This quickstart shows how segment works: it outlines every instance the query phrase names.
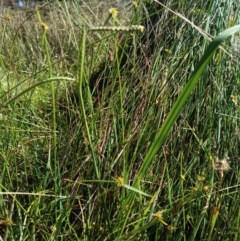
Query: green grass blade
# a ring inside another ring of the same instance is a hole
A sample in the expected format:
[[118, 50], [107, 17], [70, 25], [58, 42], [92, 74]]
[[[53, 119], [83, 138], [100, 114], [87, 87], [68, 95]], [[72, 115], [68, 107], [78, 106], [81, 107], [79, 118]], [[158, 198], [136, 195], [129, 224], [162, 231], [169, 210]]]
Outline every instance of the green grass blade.
[[[141, 167], [140, 168], [138, 178], [147, 171], [147, 169], [153, 160], [156, 154], [160, 148], [163, 144], [171, 128], [178, 117], [182, 109], [194, 88], [197, 84], [199, 79], [206, 68], [208, 64], [211, 60], [214, 53], [220, 44], [228, 37], [234, 34], [240, 30], [240, 24], [235, 26], [227, 29], [217, 36], [210, 44], [206, 50], [204, 55], [200, 61], [194, 72], [184, 88], [182, 92], [177, 100], [174, 104], [167, 118], [164, 122], [160, 130], [155, 139], [151, 145], [148, 151]], [[136, 184], [136, 178], [134, 183]]]
[[37, 87], [45, 84], [50, 83], [54, 81], [63, 81], [61, 80], [68, 81], [75, 81], [75, 79], [67, 77], [54, 77], [50, 78], [40, 82], [38, 82], [31, 86], [26, 89], [13, 97], [5, 102], [4, 101], [3, 106], [6, 106], [13, 103], [14, 102], [22, 96], [30, 91], [31, 91]]
[[141, 195], [148, 196], [146, 197], [150, 197], [152, 196], [142, 191], [127, 184], [125, 184], [122, 186], [137, 193]]

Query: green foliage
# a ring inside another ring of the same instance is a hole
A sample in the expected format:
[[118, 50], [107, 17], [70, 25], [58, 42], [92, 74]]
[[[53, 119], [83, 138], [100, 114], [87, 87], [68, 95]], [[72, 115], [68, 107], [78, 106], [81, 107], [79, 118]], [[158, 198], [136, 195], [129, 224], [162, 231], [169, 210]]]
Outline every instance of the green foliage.
[[56, 2], [28, 12], [12, 11], [2, 12], [0, 56], [0, 95], [1, 101], [0, 124], [1, 128], [0, 155], [1, 164], [0, 195], [0, 237], [4, 240], [181, 240], [239, 240], [240, 213], [239, 208], [239, 116], [239, 87], [238, 46], [239, 42], [238, 7], [235, 3], [221, 4], [215, 1], [143, 1], [134, 1], [121, 8], [104, 8], [101, 15], [91, 2], [80, 5], [75, 1]]

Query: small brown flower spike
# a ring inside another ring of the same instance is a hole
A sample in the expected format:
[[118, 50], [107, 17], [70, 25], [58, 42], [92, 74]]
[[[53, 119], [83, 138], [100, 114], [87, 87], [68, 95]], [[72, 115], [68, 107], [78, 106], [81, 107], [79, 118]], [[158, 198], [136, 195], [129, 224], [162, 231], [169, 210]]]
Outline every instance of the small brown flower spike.
[[217, 156], [215, 159], [214, 170], [218, 171], [220, 178], [221, 180], [223, 177], [224, 172], [226, 172], [230, 170], [231, 168], [228, 162], [229, 158], [222, 159], [220, 160]]

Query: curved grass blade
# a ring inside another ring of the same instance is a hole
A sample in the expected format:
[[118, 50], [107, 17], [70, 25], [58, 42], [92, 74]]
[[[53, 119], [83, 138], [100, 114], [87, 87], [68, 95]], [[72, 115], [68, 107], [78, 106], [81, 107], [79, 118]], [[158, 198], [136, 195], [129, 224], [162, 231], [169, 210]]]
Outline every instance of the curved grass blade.
[[187, 100], [190, 96], [193, 90], [197, 84], [199, 79], [206, 68], [208, 64], [211, 60], [214, 53], [220, 44], [228, 37], [234, 34], [240, 30], [240, 24], [235, 26], [227, 29], [217, 36], [210, 44], [207, 48], [202, 58], [196, 68], [194, 72], [184, 88], [182, 92], [174, 104], [169, 114], [163, 124], [155, 139], [151, 145], [147, 153], [142, 165], [139, 170], [137, 178], [135, 178], [134, 184], [137, 184], [137, 179], [141, 178], [142, 174], [146, 173], [147, 169], [152, 162], [156, 154], [159, 150], [163, 144], [171, 128], [178, 117], [181, 111]]
[[3, 106], [6, 106], [12, 103], [22, 96], [23, 95], [37, 87], [41, 85], [49, 83], [55, 81], [63, 81], [61, 80], [68, 81], [75, 81], [75, 79], [67, 77], [52, 77], [54, 78], [50, 78], [40, 82], [38, 82], [35, 84], [29, 87], [15, 96], [8, 100], [4, 103], [3, 102]]

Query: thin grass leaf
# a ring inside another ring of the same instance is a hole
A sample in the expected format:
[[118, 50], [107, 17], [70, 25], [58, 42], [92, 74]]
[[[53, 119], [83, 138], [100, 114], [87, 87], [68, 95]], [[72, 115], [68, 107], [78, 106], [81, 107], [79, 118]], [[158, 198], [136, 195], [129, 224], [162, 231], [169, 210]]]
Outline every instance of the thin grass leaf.
[[150, 197], [152, 196], [142, 191], [127, 184], [125, 184], [122, 186], [137, 193], [148, 197]]
[[22, 96], [30, 91], [31, 91], [35, 88], [42, 85], [53, 82], [54, 81], [63, 81], [61, 80], [68, 81], [75, 81], [75, 79], [67, 77], [53, 77], [51, 78], [50, 78], [40, 82], [38, 82], [35, 84], [29, 87], [18, 94], [10, 99], [3, 103], [3, 106], [6, 106], [14, 102]]

